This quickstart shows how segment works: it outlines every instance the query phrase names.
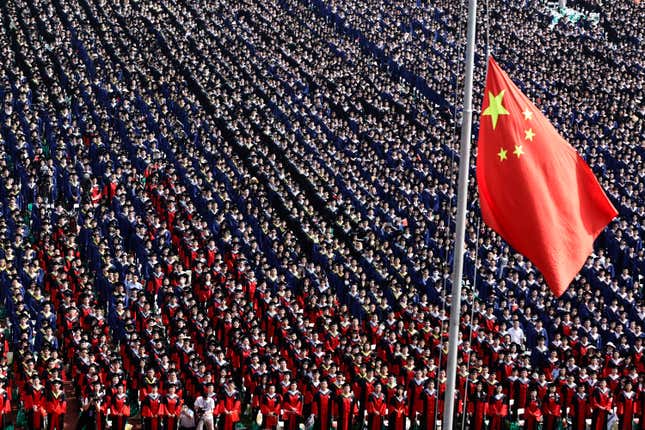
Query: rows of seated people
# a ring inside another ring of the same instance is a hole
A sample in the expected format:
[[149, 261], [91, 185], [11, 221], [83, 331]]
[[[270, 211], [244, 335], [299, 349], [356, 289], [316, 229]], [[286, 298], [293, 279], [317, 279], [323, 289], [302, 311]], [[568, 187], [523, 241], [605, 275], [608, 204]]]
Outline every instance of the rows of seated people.
[[[442, 417], [454, 223], [463, 11], [455, 1], [399, 6], [377, 0], [335, 1], [298, 0], [218, 2], [195, 0], [120, 3], [95, 0], [18, 0], [2, 5], [2, 133], [0, 297], [4, 311], [2, 418], [8, 424], [12, 407], [24, 410], [29, 428], [61, 428], [68, 408], [60, 387], [73, 380], [82, 406], [81, 418], [123, 429], [129, 415], [142, 414], [146, 428], [174, 425], [184, 402], [190, 406], [198, 396], [214, 397], [220, 425], [228, 429], [245, 414], [254, 418], [259, 410], [263, 427], [272, 428], [282, 419], [292, 428], [310, 419], [322, 430], [333, 420], [344, 430], [367, 419], [371, 428], [403, 428], [407, 418], [431, 430]], [[606, 5], [601, 25], [562, 23], [549, 30], [548, 13], [536, 2], [491, 1], [479, 24], [491, 33], [479, 52], [492, 51], [589, 162], [621, 214], [598, 239], [597, 248], [566, 295], [554, 300], [537, 270], [480, 223], [474, 180], [470, 188], [466, 265], [469, 288], [463, 300], [458, 380], [458, 412], [471, 428], [502, 428], [506, 420], [520, 420], [531, 429], [539, 419], [550, 429], [565, 416], [581, 429], [589, 418], [598, 430], [616, 413], [623, 429], [645, 412], [644, 307], [640, 279], [645, 272], [643, 238], [643, 148], [636, 143], [642, 116], [636, 103], [643, 60], [633, 53], [640, 39], [623, 35], [638, 18], [622, 5]], [[476, 76], [483, 83], [485, 57], [479, 55]]]

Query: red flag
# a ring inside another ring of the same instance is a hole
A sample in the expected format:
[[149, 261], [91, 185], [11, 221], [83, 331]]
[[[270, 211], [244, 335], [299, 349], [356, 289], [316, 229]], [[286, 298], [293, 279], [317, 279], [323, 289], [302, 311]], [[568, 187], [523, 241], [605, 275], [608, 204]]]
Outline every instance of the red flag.
[[481, 115], [477, 156], [477, 177], [482, 215], [485, 222], [498, 233], [516, 250], [531, 260], [541, 272], [551, 290], [558, 297], [563, 294], [592, 251], [595, 238], [617, 214], [591, 170], [580, 156], [558, 133], [548, 120], [513, 83], [491, 57], [488, 64], [487, 78]]

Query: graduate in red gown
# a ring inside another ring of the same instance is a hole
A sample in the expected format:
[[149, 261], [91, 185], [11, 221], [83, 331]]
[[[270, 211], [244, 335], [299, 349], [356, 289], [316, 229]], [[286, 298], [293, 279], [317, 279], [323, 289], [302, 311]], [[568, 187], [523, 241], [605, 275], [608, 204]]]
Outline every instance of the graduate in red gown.
[[573, 398], [569, 414], [572, 424], [572, 430], [586, 430], [586, 420], [589, 415], [589, 397], [585, 391], [585, 386], [581, 383], [577, 388], [577, 392]]
[[537, 392], [538, 391], [534, 390], [530, 392], [524, 412], [525, 430], [537, 430], [539, 422], [542, 422], [542, 413], [541, 402], [538, 398]]
[[437, 409], [438, 394], [436, 389], [434, 380], [427, 380], [426, 386], [421, 395], [423, 404], [423, 408], [421, 412], [421, 430], [434, 430], [436, 427], [436, 421], [438, 416]]
[[611, 390], [607, 386], [607, 381], [603, 379], [599, 382], [599, 387], [596, 388], [592, 397], [591, 405], [592, 409], [592, 430], [605, 430], [607, 425], [608, 418], [612, 408], [613, 402]]
[[112, 424], [112, 428], [115, 430], [124, 430], [128, 419], [130, 415], [130, 408], [128, 404], [128, 398], [123, 384], [118, 384], [116, 394], [111, 397], [109, 406], [108, 415]]
[[391, 397], [388, 406], [388, 430], [405, 430], [406, 426], [406, 420], [408, 413], [408, 403], [404, 387], [399, 386], [395, 395]]
[[421, 398], [421, 394], [424, 389], [426, 380], [423, 376], [423, 372], [418, 369], [415, 373], [415, 377], [409, 382], [408, 387], [408, 393], [407, 395], [409, 403], [409, 415], [411, 420], [414, 425], [417, 418], [417, 414], [421, 413], [423, 408], [423, 402]]
[[162, 397], [160, 413], [163, 417], [164, 429], [177, 429], [178, 418], [182, 408], [183, 400], [176, 392], [176, 385], [172, 384], [167, 384], [167, 393]]
[[563, 420], [569, 417], [572, 409], [572, 403], [577, 391], [577, 385], [575, 384], [575, 380], [573, 376], [569, 375], [566, 383], [561, 387], [562, 399], [562, 414]]
[[319, 374], [317, 370], [313, 374], [312, 379], [305, 384], [304, 388], [303, 399], [304, 403], [303, 410], [303, 418], [308, 419], [311, 414], [313, 398], [320, 388], [321, 383]]
[[323, 379], [320, 384], [320, 388], [317, 393], [314, 394], [312, 402], [312, 414], [314, 417], [314, 430], [327, 430], [331, 427], [332, 419], [332, 415], [333, 393], [329, 389], [327, 380]]
[[4, 429], [8, 422], [11, 417], [11, 404], [9, 394], [4, 387], [5, 383], [5, 379], [0, 379], [0, 428]]
[[352, 391], [349, 383], [345, 383], [343, 386], [343, 390], [341, 394], [336, 397], [337, 409], [338, 413], [337, 420], [337, 430], [351, 430], [353, 423], [354, 417], [358, 414], [359, 410], [356, 399]]
[[276, 391], [275, 385], [270, 385], [267, 393], [263, 395], [260, 401], [260, 410], [263, 416], [262, 429], [270, 429], [272, 430], [277, 428], [278, 420], [280, 415], [282, 399], [280, 395]]
[[297, 430], [302, 419], [303, 401], [303, 396], [298, 389], [296, 382], [292, 382], [289, 389], [285, 394], [283, 398], [283, 418], [285, 430]]
[[633, 390], [631, 381], [627, 381], [623, 390], [617, 396], [617, 413], [619, 421], [619, 430], [632, 430], [634, 416], [637, 410], [638, 403], [636, 394]]
[[369, 396], [367, 400], [366, 410], [367, 412], [367, 421], [368, 423], [367, 430], [381, 430], [382, 428], [383, 422], [387, 412], [387, 405], [384, 393], [382, 391], [382, 385], [378, 383], [374, 385], [374, 391]]
[[470, 420], [470, 428], [474, 430], [483, 430], [484, 426], [484, 421], [488, 413], [488, 396], [481, 382], [478, 382], [473, 393], [470, 396], [469, 408]]
[[67, 405], [64, 392], [62, 390], [62, 380], [54, 380], [52, 383], [52, 388], [47, 391], [45, 402], [45, 409], [47, 413], [48, 423], [47, 430], [64, 430], [64, 419], [67, 407]]
[[148, 394], [152, 392], [154, 386], [158, 386], [159, 382], [157, 379], [153, 368], [148, 368], [142, 382], [139, 392], [139, 398], [142, 402]]
[[501, 384], [496, 387], [496, 392], [490, 400], [489, 405], [490, 424], [489, 429], [492, 430], [502, 430], [504, 427], [504, 423], [508, 414], [508, 397], [503, 392], [503, 388]]
[[45, 404], [45, 391], [44, 386], [40, 384], [40, 379], [36, 374], [32, 379], [31, 384], [28, 384], [22, 394], [23, 407], [26, 412], [28, 425], [29, 429], [39, 430], [43, 428], [44, 424], [44, 416], [46, 415]]
[[520, 372], [520, 377], [515, 381], [514, 398], [513, 412], [514, 418], [517, 418], [519, 409], [525, 409], [529, 395], [529, 386], [531, 381], [528, 377], [528, 373], [526, 369], [522, 369]]
[[544, 430], [555, 430], [557, 425], [561, 419], [561, 396], [557, 393], [555, 385], [550, 385], [547, 393], [542, 402], [543, 422], [543, 426]]
[[[639, 426], [640, 430], [645, 430], [645, 383], [641, 382], [638, 387], [638, 406], [637, 408], [639, 416]], [[641, 377], [641, 381], [643, 381], [643, 377]]]
[[141, 415], [143, 418], [143, 426], [144, 430], [161, 430], [161, 397], [158, 391], [158, 386], [155, 384], [151, 386], [151, 390], [142, 401], [141, 406]]
[[218, 426], [220, 430], [233, 430], [237, 422], [239, 422], [241, 413], [241, 402], [240, 395], [236, 388], [234, 381], [229, 381], [220, 400], [218, 402], [216, 414], [220, 416]]

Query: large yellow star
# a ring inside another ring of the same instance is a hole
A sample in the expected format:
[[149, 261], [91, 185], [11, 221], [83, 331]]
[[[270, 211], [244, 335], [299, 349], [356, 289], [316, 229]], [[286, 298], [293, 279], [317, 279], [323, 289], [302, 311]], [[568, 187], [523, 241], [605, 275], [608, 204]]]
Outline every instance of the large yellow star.
[[529, 129], [525, 130], [525, 140], [528, 140], [532, 142], [533, 138], [536, 135], [530, 127]]
[[503, 105], [502, 103], [505, 90], [502, 90], [499, 94], [495, 96], [492, 92], [489, 92], [489, 105], [484, 111], [482, 115], [487, 116], [491, 116], [493, 128], [495, 130], [499, 114], [500, 115], [508, 115], [509, 113]]
[[522, 148], [522, 145], [515, 145], [515, 150], [512, 152], [518, 157], [516, 158], [520, 158], [520, 156], [524, 154], [524, 152]]
[[500, 148], [500, 152], [497, 154], [500, 159], [500, 161], [503, 161], [507, 159], [507, 150], [503, 149], [505, 148]]

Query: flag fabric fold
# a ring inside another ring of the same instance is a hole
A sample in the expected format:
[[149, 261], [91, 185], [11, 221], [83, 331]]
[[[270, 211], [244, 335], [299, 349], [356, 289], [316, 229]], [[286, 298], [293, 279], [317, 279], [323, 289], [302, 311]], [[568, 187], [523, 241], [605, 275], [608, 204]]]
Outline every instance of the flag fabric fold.
[[518, 88], [491, 57], [489, 61], [483, 104], [480, 119], [477, 159], [477, 179], [481, 210], [484, 221], [518, 252], [528, 258], [540, 270], [553, 293], [558, 297], [563, 294], [592, 251], [595, 238], [617, 214], [593, 173], [582, 158], [559, 134], [550, 122]]

